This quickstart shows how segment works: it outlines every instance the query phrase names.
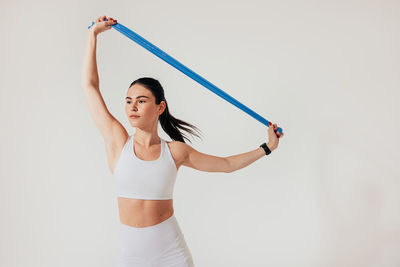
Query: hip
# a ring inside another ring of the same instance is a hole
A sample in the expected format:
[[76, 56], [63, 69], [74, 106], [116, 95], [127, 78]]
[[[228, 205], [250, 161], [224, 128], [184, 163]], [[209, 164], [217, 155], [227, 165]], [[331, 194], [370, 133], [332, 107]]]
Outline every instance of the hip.
[[120, 233], [118, 246], [117, 261], [116, 267], [151, 266], [175, 266], [190, 267], [194, 266], [192, 256], [180, 227], [174, 214], [170, 217], [158, 224], [146, 227], [134, 227], [121, 223], [120, 224]]

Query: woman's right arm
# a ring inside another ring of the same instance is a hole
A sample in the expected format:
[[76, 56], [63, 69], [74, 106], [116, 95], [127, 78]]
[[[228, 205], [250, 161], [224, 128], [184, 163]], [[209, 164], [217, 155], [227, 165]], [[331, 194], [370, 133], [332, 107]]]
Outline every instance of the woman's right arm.
[[96, 57], [97, 35], [103, 32], [112, 28], [111, 25], [114, 25], [117, 21], [111, 18], [107, 18], [105, 22], [106, 16], [101, 16], [95, 20], [95, 24], [88, 30], [87, 40], [84, 58], [82, 69], [82, 87], [88, 87], [86, 86], [95, 87], [99, 88], [99, 79], [98, 75]]
[[100, 91], [96, 59], [96, 55], [97, 35], [102, 32], [108, 29], [112, 29], [110, 25], [117, 23], [110, 18], [107, 22], [103, 20], [107, 17], [103, 16], [96, 19], [95, 23], [88, 31], [86, 47], [82, 67], [82, 76], [81, 85], [83, 89], [89, 109], [91, 115], [105, 142], [106, 146], [110, 149], [120, 146], [120, 143], [125, 141], [128, 135], [127, 131], [123, 126], [108, 110]]
[[82, 69], [82, 77], [81, 84], [84, 89], [87, 87], [94, 87], [99, 88], [99, 80], [97, 68], [96, 55], [97, 37], [97, 33], [94, 32], [94, 28], [93, 27], [88, 30], [86, 46], [85, 52]]

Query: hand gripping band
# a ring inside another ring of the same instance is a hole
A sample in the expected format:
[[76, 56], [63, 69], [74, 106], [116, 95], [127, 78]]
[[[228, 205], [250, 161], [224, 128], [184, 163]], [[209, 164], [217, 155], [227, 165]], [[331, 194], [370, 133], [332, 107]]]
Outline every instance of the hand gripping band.
[[[241, 103], [208, 81], [185, 66], [142, 37], [136, 33], [121, 24], [117, 22], [117, 23], [111, 26], [115, 29], [146, 49], [163, 60], [202, 85], [210, 90], [219, 96], [242, 110], [248, 114], [262, 123], [269, 127], [269, 121], [264, 118]], [[282, 134], [282, 128], [278, 127], [278, 129], [274, 131]], [[88, 28], [94, 25], [94, 20]]]

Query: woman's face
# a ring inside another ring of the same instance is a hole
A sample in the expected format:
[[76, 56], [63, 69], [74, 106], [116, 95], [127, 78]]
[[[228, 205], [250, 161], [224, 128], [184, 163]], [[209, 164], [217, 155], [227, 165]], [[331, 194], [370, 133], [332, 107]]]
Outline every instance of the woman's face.
[[[163, 100], [158, 106], [155, 102], [155, 98], [150, 90], [140, 84], [137, 83], [129, 88], [125, 102], [125, 111], [130, 123], [133, 127], [144, 128], [152, 127], [155, 123], [157, 126], [159, 114], [160, 116], [165, 108], [165, 103]], [[131, 117], [132, 115], [136, 115], [140, 117]]]

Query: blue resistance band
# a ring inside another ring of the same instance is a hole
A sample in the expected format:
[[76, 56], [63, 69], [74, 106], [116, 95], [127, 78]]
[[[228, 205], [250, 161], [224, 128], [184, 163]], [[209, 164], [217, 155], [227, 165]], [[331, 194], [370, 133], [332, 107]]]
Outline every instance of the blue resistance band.
[[[148, 41], [136, 33], [121, 24], [117, 22], [117, 23], [111, 26], [115, 29], [146, 49], [163, 60], [191, 78], [204, 86], [219, 96], [231, 103], [262, 123], [269, 127], [269, 121], [264, 118], [241, 103], [222, 90], [188, 68]], [[282, 134], [282, 130], [279, 126], [278, 129], [274, 131]], [[88, 28], [88, 29], [94, 25], [94, 20], [91, 25]]]

